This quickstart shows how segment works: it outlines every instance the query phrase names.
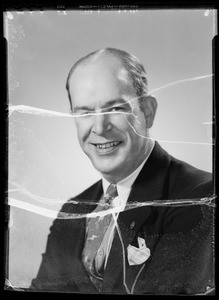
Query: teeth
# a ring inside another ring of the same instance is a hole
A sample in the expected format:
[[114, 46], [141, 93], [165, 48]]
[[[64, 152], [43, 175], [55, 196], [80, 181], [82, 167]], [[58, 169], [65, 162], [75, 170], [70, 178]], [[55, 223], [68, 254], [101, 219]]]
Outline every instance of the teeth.
[[96, 147], [100, 149], [110, 148], [111, 147], [115, 146], [119, 144], [119, 142], [109, 142], [111, 143], [100, 144], [96, 144]]

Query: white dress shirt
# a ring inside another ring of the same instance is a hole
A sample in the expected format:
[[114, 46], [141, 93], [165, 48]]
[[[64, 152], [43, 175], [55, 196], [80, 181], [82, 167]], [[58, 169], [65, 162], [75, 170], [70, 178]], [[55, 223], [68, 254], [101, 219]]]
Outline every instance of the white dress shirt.
[[[113, 213], [113, 217], [111, 222], [105, 234], [95, 259], [95, 265], [97, 272], [100, 270], [103, 265], [103, 261], [104, 263], [104, 268], [105, 268], [112, 243], [115, 231], [116, 222], [120, 211], [123, 211], [126, 205], [127, 200], [128, 198], [133, 184], [151, 153], [154, 147], [155, 142], [151, 140], [150, 147], [149, 151], [147, 156], [138, 168], [126, 178], [116, 184], [117, 188], [118, 196], [113, 199], [112, 202], [112, 206], [117, 212]], [[106, 179], [102, 178], [102, 182], [104, 194], [102, 195], [105, 195], [107, 189], [110, 184]]]

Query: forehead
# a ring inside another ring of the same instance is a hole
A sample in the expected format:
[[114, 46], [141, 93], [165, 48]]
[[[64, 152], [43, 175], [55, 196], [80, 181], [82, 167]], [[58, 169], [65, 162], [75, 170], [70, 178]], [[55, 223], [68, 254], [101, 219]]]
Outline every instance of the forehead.
[[93, 63], [89, 63], [84, 65], [78, 66], [72, 75], [69, 81], [69, 89], [73, 105], [99, 105], [103, 104], [107, 101], [117, 98], [122, 98], [128, 101], [132, 100], [136, 95], [135, 91], [133, 87], [127, 71], [120, 62], [116, 61], [108, 60], [104, 60], [99, 62]]

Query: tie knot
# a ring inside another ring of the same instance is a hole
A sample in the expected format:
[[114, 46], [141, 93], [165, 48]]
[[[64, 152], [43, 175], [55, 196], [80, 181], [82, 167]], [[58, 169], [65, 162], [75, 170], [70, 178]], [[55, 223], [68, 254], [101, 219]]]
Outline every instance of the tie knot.
[[115, 198], [117, 196], [118, 196], [117, 188], [115, 184], [110, 184], [108, 188], [107, 189], [105, 197], [104, 197], [107, 201], [108, 202], [109, 202]]

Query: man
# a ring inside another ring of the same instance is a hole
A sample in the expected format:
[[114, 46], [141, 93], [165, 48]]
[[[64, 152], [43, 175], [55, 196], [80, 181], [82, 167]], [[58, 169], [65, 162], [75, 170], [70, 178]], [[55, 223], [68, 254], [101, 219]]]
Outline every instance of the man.
[[75, 118], [80, 146], [89, 158], [94, 166], [102, 175], [102, 179], [82, 193], [64, 204], [59, 216], [53, 223], [37, 278], [32, 281], [31, 290], [60, 291], [83, 293], [138, 294], [203, 294], [213, 290], [213, 251], [212, 247], [213, 235], [213, 212], [211, 206], [202, 204], [205, 197], [211, 197], [213, 193], [211, 174], [197, 169], [172, 157], [164, 151], [158, 143], [149, 138], [149, 130], [153, 124], [157, 107], [156, 99], [148, 93], [146, 74], [143, 66], [136, 57], [118, 49], [107, 48], [92, 53], [81, 59], [72, 67], [67, 80], [67, 87], [71, 108]]

